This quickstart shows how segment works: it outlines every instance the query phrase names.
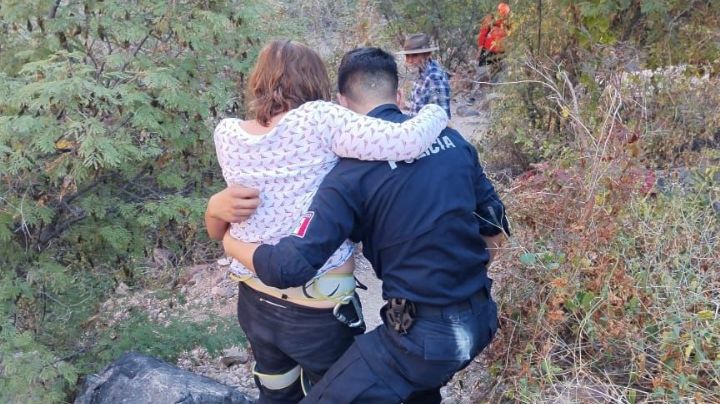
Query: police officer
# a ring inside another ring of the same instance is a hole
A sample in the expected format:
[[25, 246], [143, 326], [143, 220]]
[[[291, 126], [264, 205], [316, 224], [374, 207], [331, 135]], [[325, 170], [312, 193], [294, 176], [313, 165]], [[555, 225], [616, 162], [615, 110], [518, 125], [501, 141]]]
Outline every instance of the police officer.
[[[383, 298], [388, 302], [382, 309], [383, 325], [355, 339], [354, 343], [313, 388], [303, 402], [354, 403], [440, 402], [439, 389], [489, 344], [497, 330], [497, 308], [490, 295], [491, 283], [486, 272], [492, 253], [508, 230], [504, 207], [479, 163], [476, 150], [455, 130], [446, 128], [429, 149], [415, 160], [400, 162], [364, 162], [345, 158], [328, 174], [294, 233], [273, 246], [244, 243], [225, 237], [224, 244], [227, 252], [255, 271], [262, 281], [274, 287], [285, 288], [306, 284], [345, 238], [363, 243], [363, 253], [372, 264], [377, 276], [383, 280]], [[408, 119], [397, 107], [397, 66], [392, 56], [378, 48], [362, 48], [346, 53], [338, 72], [339, 102], [354, 111], [396, 122]]]

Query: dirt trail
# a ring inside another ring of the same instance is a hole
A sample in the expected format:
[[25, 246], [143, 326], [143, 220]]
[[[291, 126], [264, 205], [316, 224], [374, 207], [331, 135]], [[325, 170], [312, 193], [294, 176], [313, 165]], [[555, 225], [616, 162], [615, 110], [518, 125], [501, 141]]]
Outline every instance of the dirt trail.
[[450, 126], [459, 132], [469, 141], [476, 146], [485, 136], [490, 124], [490, 120], [489, 111], [483, 105], [487, 103], [481, 98], [477, 101], [475, 98], [463, 96], [456, 101], [451, 107], [453, 114], [450, 124]]

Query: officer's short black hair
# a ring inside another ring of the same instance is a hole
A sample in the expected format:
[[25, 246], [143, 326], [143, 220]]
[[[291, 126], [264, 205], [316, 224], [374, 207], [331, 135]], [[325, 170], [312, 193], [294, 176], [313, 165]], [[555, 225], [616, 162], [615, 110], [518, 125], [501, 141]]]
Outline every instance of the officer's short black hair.
[[338, 90], [342, 95], [354, 100], [360, 100], [364, 97], [374, 95], [382, 98], [395, 99], [398, 86], [398, 68], [394, 57], [389, 53], [377, 47], [362, 47], [347, 52], [342, 59], [338, 71]]

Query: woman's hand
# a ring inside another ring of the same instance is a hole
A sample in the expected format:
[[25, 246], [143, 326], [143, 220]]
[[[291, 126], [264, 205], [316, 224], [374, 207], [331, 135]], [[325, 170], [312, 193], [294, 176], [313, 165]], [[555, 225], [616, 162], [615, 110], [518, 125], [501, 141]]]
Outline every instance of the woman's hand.
[[228, 223], [238, 223], [244, 221], [253, 213], [260, 203], [259, 194], [258, 190], [235, 185], [231, 185], [211, 197], [208, 203], [207, 211], [210, 216]]

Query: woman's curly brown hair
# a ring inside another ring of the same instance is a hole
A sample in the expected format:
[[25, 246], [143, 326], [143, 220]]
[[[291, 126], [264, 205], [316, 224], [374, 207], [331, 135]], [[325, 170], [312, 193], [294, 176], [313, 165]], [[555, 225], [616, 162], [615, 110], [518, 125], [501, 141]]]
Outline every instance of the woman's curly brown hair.
[[322, 100], [330, 100], [330, 82], [325, 65], [318, 54], [306, 46], [290, 40], [283, 41], [273, 41], [266, 45], [261, 51], [249, 79], [248, 88], [249, 111], [261, 125], [268, 126], [271, 119], [276, 115], [298, 107], [307, 101]]

